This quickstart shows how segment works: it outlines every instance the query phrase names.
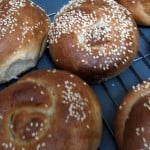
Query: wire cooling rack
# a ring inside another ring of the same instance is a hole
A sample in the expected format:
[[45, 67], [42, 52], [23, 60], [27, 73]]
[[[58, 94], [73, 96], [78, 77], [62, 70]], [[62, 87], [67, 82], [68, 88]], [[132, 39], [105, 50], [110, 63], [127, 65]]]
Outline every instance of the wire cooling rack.
[[[100, 147], [99, 145], [99, 150], [117, 150], [117, 147], [114, 136], [114, 126], [113, 128], [115, 114], [123, 97], [125, 96], [132, 87], [134, 85], [141, 82], [146, 79], [150, 78], [150, 27], [145, 27], [139, 26], [138, 29], [139, 29], [140, 39], [139, 41], [140, 43], [139, 51], [136, 58], [134, 60], [130, 67], [128, 68], [123, 72], [119, 75], [112, 79], [98, 84], [91, 85], [92, 88], [95, 92], [101, 104], [103, 115], [103, 132]], [[32, 0], [36, 3], [42, 7], [47, 13], [51, 19], [52, 21], [55, 14], [62, 6], [68, 2], [68, 0], [54, 0], [56, 1], [48, 0], [43, 1], [39, 0]], [[46, 48], [45, 52], [37, 65], [33, 70], [38, 69], [44, 69], [42, 68], [50, 69], [54, 68], [54, 67], [47, 49]], [[11, 83], [0, 85], [0, 89], [2, 89], [9, 85]]]

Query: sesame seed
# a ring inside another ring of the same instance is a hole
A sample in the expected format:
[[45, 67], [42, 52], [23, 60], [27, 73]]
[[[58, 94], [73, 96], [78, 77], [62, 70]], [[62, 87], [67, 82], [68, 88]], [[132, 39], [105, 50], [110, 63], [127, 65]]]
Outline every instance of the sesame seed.
[[[34, 25], [32, 25], [27, 21], [20, 22], [20, 16], [22, 16], [21, 12], [20, 14], [20, 9], [24, 9], [27, 5], [29, 8], [32, 7], [32, 9], [39, 7], [38, 8], [42, 10], [41, 11], [45, 12], [40, 7], [36, 5], [32, 2], [30, 2], [26, 0], [10, 0], [7, 2], [3, 2], [3, 6], [0, 11], [0, 39], [4, 38], [6, 35], [14, 33], [17, 29], [22, 34], [19, 34], [17, 38], [16, 36], [16, 41], [18, 44], [18, 48], [22, 48], [24, 42], [28, 40], [29, 43], [33, 36], [35, 36], [34, 30], [37, 29], [41, 28], [42, 24], [44, 23], [43, 21], [39, 21], [37, 20]], [[32, 37], [30, 38], [29, 39], [29, 34], [31, 35], [32, 33]], [[42, 33], [43, 33], [42, 29], [41, 32]], [[42, 16], [42, 13], [41, 14]], [[47, 22], [48, 24], [48, 21]]]
[[120, 110], [123, 108], [121, 104], [119, 107]]
[[56, 69], [54, 69], [53, 68], [52, 73], [56, 73]]
[[74, 75], [72, 74], [69, 76], [72, 78], [74, 78]]
[[35, 125], [35, 127], [38, 127], [39, 125], [38, 121]]
[[131, 1], [134, 5], [135, 1], [134, 0]]
[[2, 114], [1, 116], [0, 114], [0, 120], [4, 119], [3, 118]]
[[44, 95], [44, 91], [40, 91], [40, 94], [43, 95]]
[[141, 127], [141, 131], [144, 132], [144, 127]]
[[53, 136], [50, 134], [48, 134], [48, 138], [51, 138]]
[[86, 128], [89, 129], [91, 127], [88, 125], [86, 125]]
[[[142, 97], [143, 97], [148, 94], [147, 93], [146, 91], [149, 89], [150, 89], [150, 79], [146, 80], [148, 81], [143, 81], [143, 82], [136, 85], [137, 86], [132, 86], [133, 91], [135, 92], [139, 92], [141, 96]], [[150, 101], [149, 99], [147, 103], [144, 103], [144, 107], [148, 108], [150, 111]]]
[[45, 147], [46, 145], [46, 143], [44, 141], [41, 145], [43, 146], [41, 147]]
[[58, 89], [60, 86], [60, 84], [57, 84]]
[[33, 122], [32, 123], [31, 121], [30, 126], [33, 127]]
[[45, 108], [48, 108], [48, 104], [45, 104]]
[[35, 99], [33, 97], [30, 98], [31, 102]]
[[41, 145], [39, 143], [36, 148], [36, 150], [40, 150]]

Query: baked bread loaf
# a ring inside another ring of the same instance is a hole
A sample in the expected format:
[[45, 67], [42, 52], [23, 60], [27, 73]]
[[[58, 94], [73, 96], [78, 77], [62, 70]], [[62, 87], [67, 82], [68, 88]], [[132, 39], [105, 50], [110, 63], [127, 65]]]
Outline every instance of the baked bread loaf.
[[0, 72], [0, 83], [3, 83], [15, 78], [21, 73], [29, 69], [30, 68], [35, 66], [38, 60], [42, 54], [44, 50], [46, 44], [48, 32], [49, 30], [49, 25], [50, 25], [48, 17], [44, 11], [32, 2], [29, 0], [1, 0], [0, 3]]
[[117, 0], [117, 1], [129, 10], [132, 14], [137, 23], [137, 24], [146, 26], [150, 26], [150, 0]]
[[0, 92], [0, 149], [3, 150], [9, 149], [14, 150], [61, 150], [97, 150], [100, 141], [102, 124], [101, 115], [101, 111], [99, 103], [94, 93], [89, 86], [78, 77], [66, 72], [62, 71], [38, 70], [30, 73], [26, 75], [15, 83]]
[[57, 13], [51, 26], [49, 34], [50, 40], [50, 53], [53, 60], [56, 65], [56, 67], [65, 69], [70, 71], [78, 75], [84, 79], [89, 82], [96, 82], [105, 80], [111, 78], [119, 73], [129, 66], [137, 53], [138, 45], [138, 34], [137, 27], [131, 15], [128, 10], [123, 7], [113, 0], [72, 0], [66, 5]]
[[129, 92], [129, 93], [124, 99], [122, 102], [116, 115], [115, 126], [115, 133], [116, 139], [120, 149], [123, 150], [146, 150], [150, 149], [150, 80], [146, 81], [145, 81], [141, 84], [139, 84], [135, 87], [133, 87], [133, 90]]

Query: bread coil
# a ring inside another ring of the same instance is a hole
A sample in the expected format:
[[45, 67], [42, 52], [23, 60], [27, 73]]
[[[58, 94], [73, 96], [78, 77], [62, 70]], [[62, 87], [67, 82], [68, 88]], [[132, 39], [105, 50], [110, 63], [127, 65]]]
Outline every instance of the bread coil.
[[49, 19], [44, 10], [34, 3], [32, 1], [28, 0], [1, 0], [0, 3], [0, 71], [1, 69], [0, 78], [0, 83], [4, 83], [9, 81], [12, 79], [16, 78], [22, 73], [33, 67], [37, 64], [37, 62], [41, 56], [45, 48], [50, 24]]
[[118, 146], [120, 150], [148, 150], [150, 147], [150, 99], [150, 80], [146, 80], [148, 81], [142, 81], [144, 82], [133, 87], [133, 88], [125, 97], [122, 102], [116, 114], [115, 125], [115, 135]]
[[134, 18], [135, 19], [137, 24], [145, 26], [150, 26], [150, 1], [148, 0], [118, 0], [118, 2], [128, 9], [132, 14]]
[[100, 105], [96, 96], [89, 86], [79, 78], [74, 75], [64, 71], [52, 70], [37, 70], [39, 71], [34, 71], [26, 75], [10, 86], [6, 88], [0, 92], [0, 149], [3, 150], [48, 150], [97, 150], [100, 142], [102, 126], [101, 111]]
[[59, 11], [56, 15], [50, 29], [49, 34], [49, 43], [50, 47], [49, 49], [51, 57], [56, 67], [71, 71], [81, 77], [87, 81], [91, 83], [103, 81], [111, 78], [117, 75], [129, 66], [137, 53], [139, 43], [138, 38], [138, 32], [136, 24], [130, 12], [125, 8], [113, 0], [72, 0]]

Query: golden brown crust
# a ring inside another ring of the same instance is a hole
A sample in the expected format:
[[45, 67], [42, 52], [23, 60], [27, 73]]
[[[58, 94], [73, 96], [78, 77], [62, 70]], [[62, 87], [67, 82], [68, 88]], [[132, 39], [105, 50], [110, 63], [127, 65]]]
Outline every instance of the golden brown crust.
[[145, 149], [147, 146], [150, 147], [149, 143], [150, 139], [150, 134], [148, 131], [150, 130], [150, 126], [149, 121], [150, 121], [149, 117], [150, 113], [150, 81], [148, 80], [149, 81], [145, 81], [141, 84], [139, 84], [130, 91], [128, 95], [124, 98], [121, 104], [117, 113], [116, 112], [115, 127], [115, 134], [118, 145], [120, 149], [125, 150], [141, 149]]
[[137, 24], [146, 26], [150, 26], [150, 1], [148, 0], [117, 0], [117, 1], [129, 10], [132, 14], [137, 23]]
[[20, 150], [21, 148], [25, 150], [58, 150], [62, 149], [69, 150], [96, 150], [98, 146], [100, 141], [102, 124], [100, 107], [97, 99], [95, 95], [89, 86], [84, 82], [77, 77], [69, 73], [62, 71], [38, 70], [26, 75], [22, 78], [16, 83], [5, 89], [0, 93], [0, 149], [3, 150], [7, 148], [10, 149]]
[[[0, 11], [1, 9], [0, 16], [0, 68], [1, 72], [0, 77], [0, 83], [8, 81], [14, 77], [15, 77], [22, 72], [34, 66], [44, 50], [44, 46], [46, 43], [49, 27], [49, 19], [45, 12], [35, 4], [29, 0], [1, 0], [0, 3]], [[16, 71], [18, 74], [13, 73], [8, 70], [12, 67], [14, 67], [14, 71], [15, 70], [17, 66], [14, 65], [17, 63], [21, 65], [23, 65]], [[28, 64], [21, 64], [26, 62]], [[25, 65], [30, 65], [26, 67]]]
[[54, 22], [51, 27], [49, 32], [50, 38], [50, 53], [54, 62], [57, 67], [63, 68], [72, 72], [80, 76], [90, 82], [101, 81], [112, 77], [118, 74], [123, 70], [130, 65], [133, 59], [137, 53], [138, 45], [138, 33], [136, 25], [130, 13], [123, 7], [114, 1], [112, 0], [72, 0], [70, 3], [62, 8], [55, 17]]

